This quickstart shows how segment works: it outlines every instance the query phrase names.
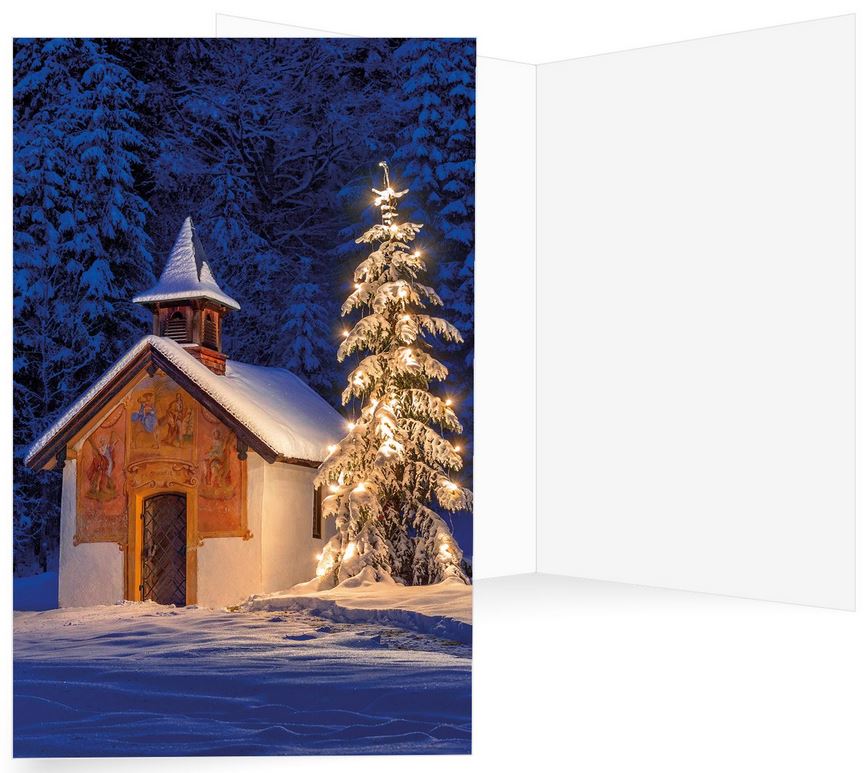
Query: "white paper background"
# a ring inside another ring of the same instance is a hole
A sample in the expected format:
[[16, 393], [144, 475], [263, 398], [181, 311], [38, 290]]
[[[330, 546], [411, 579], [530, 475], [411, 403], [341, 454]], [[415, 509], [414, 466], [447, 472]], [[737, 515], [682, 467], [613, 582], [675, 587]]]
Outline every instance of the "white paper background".
[[536, 203], [535, 194], [535, 66], [479, 57], [477, 66], [476, 289], [475, 320], [476, 355], [475, 366], [475, 492], [473, 577], [482, 578], [536, 571], [535, 478], [535, 345], [536, 341], [535, 232]]
[[845, 608], [854, 606], [854, 22], [851, 16], [539, 66], [540, 460], [539, 571]]

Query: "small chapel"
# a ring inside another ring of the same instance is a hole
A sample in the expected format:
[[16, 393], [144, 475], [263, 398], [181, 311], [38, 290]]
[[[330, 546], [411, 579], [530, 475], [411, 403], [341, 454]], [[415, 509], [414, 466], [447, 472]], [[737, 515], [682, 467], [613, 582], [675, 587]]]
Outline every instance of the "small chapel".
[[163, 604], [221, 607], [242, 601], [251, 594], [282, 590], [315, 576], [317, 556], [334, 532], [333, 521], [322, 522], [320, 493], [312, 483], [329, 446], [345, 435], [341, 416], [301, 379], [286, 369], [245, 364], [228, 358], [221, 345], [224, 315], [241, 311], [238, 303], [218, 287], [191, 219], [185, 219], [156, 286], [131, 300], [152, 312], [152, 334], [143, 337], [86, 391], [30, 448], [25, 462], [33, 469], [62, 468], [59, 580], [59, 606], [68, 607], [108, 604], [123, 600], [150, 600]]

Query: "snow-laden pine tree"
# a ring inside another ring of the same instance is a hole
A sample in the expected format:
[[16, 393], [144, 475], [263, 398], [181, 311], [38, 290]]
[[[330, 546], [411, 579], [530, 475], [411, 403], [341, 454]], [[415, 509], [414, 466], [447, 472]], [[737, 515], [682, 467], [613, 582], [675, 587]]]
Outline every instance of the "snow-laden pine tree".
[[145, 87], [113, 55], [114, 40], [66, 39], [16, 41], [14, 55], [14, 345], [15, 571], [26, 572], [30, 563], [46, 569], [56, 548], [59, 519], [59, 472], [38, 475], [26, 469], [22, 462], [27, 446], [141, 333], [143, 317], [125, 300], [154, 280], [145, 224], [149, 207], [136, 183], [147, 145], [139, 115]]
[[321, 393], [326, 394], [336, 390], [337, 386], [333, 370], [325, 364], [324, 341], [331, 341], [331, 326], [326, 320], [331, 305], [320, 284], [314, 280], [315, 275], [313, 261], [309, 256], [299, 255], [296, 260], [297, 266], [295, 278], [287, 295], [286, 316], [282, 328], [285, 353], [280, 361], [285, 363], [286, 367], [302, 378]]
[[[434, 238], [437, 244], [436, 285], [454, 323], [465, 341], [460, 347], [446, 346], [441, 353], [442, 360], [450, 366], [466, 399], [461, 404], [461, 416], [472, 426], [472, 367], [474, 351], [474, 254], [473, 240], [474, 215], [475, 119], [475, 41], [470, 39], [447, 40], [408, 39], [394, 53], [400, 70], [404, 109], [413, 119], [398, 135], [400, 142], [393, 155], [403, 164], [405, 182], [413, 189], [414, 206], [409, 216], [424, 221], [428, 239]], [[467, 447], [471, 449], [471, 432], [467, 437]], [[471, 466], [466, 477], [471, 480]]]
[[383, 581], [392, 580], [407, 584], [429, 584], [450, 578], [469, 583], [461, 565], [462, 553], [444, 519], [433, 508], [437, 503], [444, 511], [471, 510], [473, 494], [452, 477], [464, 466], [459, 447], [442, 434], [458, 435], [463, 431], [448, 397], [432, 393], [430, 383], [445, 381], [448, 369], [431, 354], [431, 338], [460, 342], [460, 332], [447, 321], [429, 313], [430, 307], [443, 305], [435, 290], [419, 281], [426, 268], [422, 255], [411, 246], [422, 225], [398, 220], [397, 201], [409, 191], [392, 189], [387, 166], [384, 162], [384, 190], [374, 190], [382, 219], [355, 241], [372, 249], [354, 272], [355, 288], [341, 307], [344, 316], [361, 310], [363, 316], [347, 331], [337, 354], [340, 362], [357, 353], [364, 354], [349, 375], [342, 402], [360, 401], [360, 413], [349, 425], [349, 434], [328, 452], [315, 483], [328, 488], [322, 515], [336, 518], [337, 533], [326, 545], [317, 569], [321, 588], [356, 576]]

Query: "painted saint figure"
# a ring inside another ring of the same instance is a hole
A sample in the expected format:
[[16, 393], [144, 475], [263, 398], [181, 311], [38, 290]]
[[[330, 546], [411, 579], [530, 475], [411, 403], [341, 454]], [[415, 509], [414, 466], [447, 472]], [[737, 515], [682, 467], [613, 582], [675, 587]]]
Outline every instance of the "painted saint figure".
[[148, 433], [152, 435], [154, 442], [153, 448], [159, 448], [159, 437], [156, 431], [158, 422], [152, 393], [148, 392], [138, 396], [139, 406], [138, 410], [132, 413], [131, 418], [133, 423], [137, 423]]
[[187, 422], [187, 414], [190, 414], [189, 419], [191, 424], [191, 411], [186, 411], [184, 401], [180, 392], [177, 392], [174, 399], [169, 406], [166, 412], [166, 442], [170, 445], [176, 447], [181, 447], [186, 434], [185, 429]]
[[93, 451], [93, 457], [86, 473], [89, 485], [89, 496], [93, 498], [103, 500], [112, 498], [115, 493], [115, 485], [112, 476], [114, 469], [114, 449], [117, 442], [112, 432], [109, 437], [99, 444], [94, 440], [93, 436], [88, 436], [88, 441]]
[[194, 437], [193, 426], [193, 407], [188, 407], [184, 416], [182, 434], [184, 442], [192, 442]]
[[210, 449], [206, 452], [204, 461], [205, 465], [205, 485], [215, 490], [231, 484], [229, 466], [229, 439], [219, 428], [215, 428], [212, 433], [212, 444]]

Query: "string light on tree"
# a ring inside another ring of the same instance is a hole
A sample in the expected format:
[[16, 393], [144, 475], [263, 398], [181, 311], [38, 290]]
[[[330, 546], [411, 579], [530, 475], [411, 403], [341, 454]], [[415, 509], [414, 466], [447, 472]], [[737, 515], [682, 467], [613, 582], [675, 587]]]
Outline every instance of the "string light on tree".
[[380, 580], [388, 577], [403, 584], [428, 584], [449, 578], [469, 582], [462, 566], [462, 553], [443, 517], [433, 509], [471, 511], [472, 493], [449, 478], [463, 466], [458, 448], [440, 434], [458, 435], [463, 431], [448, 399], [444, 402], [429, 391], [431, 382], [444, 382], [449, 371], [433, 354], [435, 339], [461, 344], [461, 335], [450, 322], [430, 314], [430, 308], [443, 305], [437, 293], [419, 279], [427, 269], [420, 251], [409, 247], [423, 227], [419, 224], [399, 221], [396, 203], [409, 192], [392, 187], [388, 165], [382, 161], [383, 187], [373, 191], [381, 220], [355, 241], [370, 248], [354, 272], [354, 289], [341, 308], [344, 316], [361, 314], [350, 330], [345, 330], [337, 359], [358, 358], [342, 396], [343, 403], [360, 400], [359, 416], [346, 424], [350, 431], [320, 467], [316, 483], [329, 486], [330, 495], [323, 501], [323, 516], [335, 518], [337, 533], [324, 548], [316, 573], [323, 588], [360, 574]]

